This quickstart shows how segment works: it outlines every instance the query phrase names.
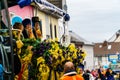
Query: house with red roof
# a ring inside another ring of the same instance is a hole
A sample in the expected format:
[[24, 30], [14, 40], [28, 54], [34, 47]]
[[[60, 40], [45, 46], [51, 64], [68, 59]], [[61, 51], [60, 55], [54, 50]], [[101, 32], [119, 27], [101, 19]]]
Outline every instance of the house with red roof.
[[102, 42], [104, 43], [95, 43], [94, 48], [94, 53], [95, 65], [96, 67], [108, 65], [111, 63], [112, 63], [113, 59], [114, 60], [117, 62], [119, 62], [120, 60], [120, 30], [119, 30], [107, 41]]

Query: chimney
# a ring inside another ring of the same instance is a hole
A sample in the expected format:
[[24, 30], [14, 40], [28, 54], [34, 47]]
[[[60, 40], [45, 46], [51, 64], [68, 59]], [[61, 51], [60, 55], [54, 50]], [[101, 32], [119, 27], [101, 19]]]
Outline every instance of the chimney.
[[105, 40], [102, 45], [102, 46], [106, 47], [104, 46], [108, 46], [108, 42]]
[[116, 40], [120, 35], [120, 30], [118, 30], [118, 32], [116, 34]]

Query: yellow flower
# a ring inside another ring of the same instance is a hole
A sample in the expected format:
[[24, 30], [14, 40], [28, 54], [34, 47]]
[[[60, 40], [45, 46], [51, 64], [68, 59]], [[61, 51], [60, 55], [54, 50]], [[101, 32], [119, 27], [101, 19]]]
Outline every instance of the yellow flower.
[[45, 61], [43, 57], [39, 57], [38, 59], [37, 57], [37, 65], [41, 63], [44, 63]]
[[21, 40], [17, 40], [16, 42], [17, 46], [17, 48], [22, 48], [23, 46], [23, 42]]
[[77, 58], [77, 54], [75, 53], [74, 52], [72, 56], [75, 60]]
[[83, 56], [84, 59], [87, 54], [87, 52], [83, 49], [82, 48], [83, 54], [80, 55]]
[[55, 38], [55, 41], [58, 41], [58, 38]]
[[44, 80], [48, 80], [49, 72], [50, 71], [48, 66], [45, 64], [41, 64], [39, 67], [39, 73], [37, 75], [38, 79], [41, 80], [39, 79]]
[[12, 33], [15, 39], [17, 39], [18, 38], [17, 33], [17, 31], [12, 31]]

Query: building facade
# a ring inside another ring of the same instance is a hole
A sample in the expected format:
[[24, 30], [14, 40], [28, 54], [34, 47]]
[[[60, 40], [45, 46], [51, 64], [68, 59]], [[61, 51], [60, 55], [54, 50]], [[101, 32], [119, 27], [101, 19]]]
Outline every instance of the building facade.
[[[60, 42], [62, 40], [62, 36], [64, 33], [64, 31], [65, 27], [64, 29], [63, 19], [64, 19], [63, 17], [65, 16], [66, 12], [63, 10], [62, 9], [64, 1], [57, 1], [57, 4], [52, 3], [54, 2], [49, 1], [49, 2], [45, 0], [37, 0], [39, 1], [33, 0], [33, 2], [28, 2], [30, 3], [24, 2], [20, 2], [16, 3], [12, 6], [9, 7], [9, 11], [11, 20], [11, 24], [14, 25], [15, 21], [23, 22], [21, 21], [26, 18], [32, 19], [31, 18], [34, 16], [38, 16], [40, 19], [40, 23], [42, 27], [41, 26], [42, 37], [43, 35], [42, 40], [49, 38], [53, 39], [53, 40], [57, 38]], [[2, 18], [4, 19], [6, 18]], [[6, 20], [2, 20], [4, 21]], [[24, 3], [26, 4], [23, 4]], [[4, 15], [4, 12], [3, 13]]]
[[73, 32], [71, 31], [69, 31], [70, 37], [70, 42], [75, 44], [76, 47], [78, 47], [82, 45], [83, 45], [83, 49], [85, 49], [87, 53], [85, 59], [83, 63], [85, 67], [85, 69], [87, 69], [92, 70], [94, 67], [94, 54], [93, 50], [94, 44], [84, 39]]
[[[64, 17], [60, 18], [59, 17], [58, 23], [58, 27], [59, 33], [58, 31], [59, 41], [61, 41], [62, 44], [66, 46], [68, 46], [70, 43], [69, 31], [68, 26], [68, 22], [66, 21], [64, 21]], [[67, 1], [65, 0], [46, 0], [48, 1], [61, 9], [66, 13], [67, 13]]]
[[[120, 61], [119, 58], [120, 58], [119, 54], [120, 56], [120, 31], [119, 30], [107, 41], [102, 42], [104, 43], [95, 43], [94, 50], [95, 64], [96, 67], [104, 66], [102, 67], [107, 66], [108, 66], [112, 63], [113, 63], [113, 60], [116, 60], [116, 63]], [[112, 58], [112, 61], [111, 60]]]
[[[9, 12], [12, 26], [13, 24], [14, 26], [15, 21], [21, 19], [22, 20], [26, 18], [27, 18], [31, 19], [34, 15], [34, 8], [31, 6], [26, 6], [22, 8], [19, 7], [19, 5], [14, 5], [16, 6], [9, 7]], [[18, 19], [15, 20], [16, 16]], [[21, 22], [20, 20], [19, 22]]]

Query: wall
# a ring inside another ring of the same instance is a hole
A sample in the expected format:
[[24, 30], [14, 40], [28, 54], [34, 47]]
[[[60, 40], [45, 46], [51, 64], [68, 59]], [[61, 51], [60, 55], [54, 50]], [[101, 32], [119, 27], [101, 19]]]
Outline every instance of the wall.
[[[54, 25], [56, 25], [57, 32], [56, 30], [57, 34], [57, 38], [58, 36], [58, 19], [55, 18], [50, 15], [48, 15], [45, 13], [41, 11], [36, 9], [35, 10], [34, 11], [37, 17], [38, 16], [42, 22], [42, 30], [43, 36], [43, 40], [47, 38], [46, 35], [50, 35], [50, 22], [52, 25], [52, 31], [53, 39], [55, 39]], [[37, 14], [36, 11], [36, 10], [37, 10]]]
[[[30, 18], [30, 20], [32, 16], [33, 18], [33, 8], [31, 6], [27, 6], [23, 8], [21, 8], [17, 5], [13, 6], [8, 8], [10, 17], [11, 24], [13, 25], [15, 22], [15, 19], [13, 24], [13, 20], [12, 22], [13, 18], [17, 17], [18, 18], [20, 19], [19, 23], [20, 22], [25, 18]], [[2, 10], [1, 13], [2, 15], [2, 19], [5, 24], [8, 25], [8, 23], [6, 19], [6, 14], [5, 10]], [[16, 20], [17, 22], [18, 20], [19, 19]]]
[[94, 59], [93, 46], [91, 45], [85, 45], [82, 47], [86, 50], [87, 54], [84, 61], [86, 61], [86, 66], [85, 67], [86, 69], [90, 69], [90, 70], [94, 68]]
[[99, 68], [101, 66], [105, 66], [110, 64], [109, 60], [108, 62], [108, 57], [106, 56], [107, 57], [102, 57], [101, 55], [101, 60], [103, 61], [99, 61], [98, 57], [96, 57], [94, 58], [95, 62], [95, 68]]
[[[21, 8], [20, 9], [19, 5], [15, 5], [17, 6], [10, 7], [9, 10], [10, 17], [11, 21], [11, 24], [14, 25], [15, 21], [16, 20], [13, 18], [17, 17], [21, 20], [18, 21], [20, 22], [24, 19], [26, 18], [30, 18], [30, 20], [32, 16], [33, 18], [33, 7], [29, 6], [28, 6]], [[12, 20], [14, 19], [14, 21]]]
[[10, 15], [11, 17], [18, 16], [20, 16], [23, 20], [25, 18], [29, 18], [33, 17], [33, 8], [31, 6], [27, 6], [23, 8], [21, 8], [17, 5], [9, 8]]
[[60, 41], [62, 36], [64, 33], [64, 29], [63, 22], [63, 18], [58, 20], [58, 24], [59, 28], [58, 27], [59, 32], [58, 33], [59, 39]]

